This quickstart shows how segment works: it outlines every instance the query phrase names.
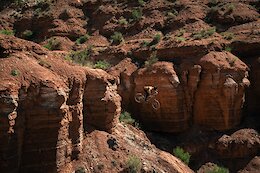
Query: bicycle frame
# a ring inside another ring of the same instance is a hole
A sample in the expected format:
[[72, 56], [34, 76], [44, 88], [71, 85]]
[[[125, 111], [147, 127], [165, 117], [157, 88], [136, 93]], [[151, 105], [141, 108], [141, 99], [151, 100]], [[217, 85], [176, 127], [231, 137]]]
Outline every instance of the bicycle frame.
[[158, 95], [158, 91], [155, 91], [155, 92], [147, 97], [146, 102], [148, 102], [149, 101], [157, 95]]

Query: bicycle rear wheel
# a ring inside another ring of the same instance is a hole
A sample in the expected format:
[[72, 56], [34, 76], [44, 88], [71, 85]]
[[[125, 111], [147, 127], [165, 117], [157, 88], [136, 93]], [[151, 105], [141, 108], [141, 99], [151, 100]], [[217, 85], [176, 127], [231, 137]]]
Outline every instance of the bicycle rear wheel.
[[140, 103], [144, 101], [145, 99], [144, 95], [141, 93], [137, 93], [135, 96], [135, 101], [138, 103]]
[[160, 108], [160, 104], [158, 100], [156, 99], [155, 98], [152, 102], [152, 105], [153, 109], [158, 110]]

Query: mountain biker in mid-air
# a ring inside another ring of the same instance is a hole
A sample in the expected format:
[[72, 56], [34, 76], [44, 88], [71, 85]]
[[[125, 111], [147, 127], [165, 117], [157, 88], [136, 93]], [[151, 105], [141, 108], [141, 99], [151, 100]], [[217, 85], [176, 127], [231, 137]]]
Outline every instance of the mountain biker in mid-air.
[[145, 92], [145, 101], [147, 101], [150, 96], [158, 94], [158, 90], [157, 86], [144, 86], [144, 88], [143, 88]]

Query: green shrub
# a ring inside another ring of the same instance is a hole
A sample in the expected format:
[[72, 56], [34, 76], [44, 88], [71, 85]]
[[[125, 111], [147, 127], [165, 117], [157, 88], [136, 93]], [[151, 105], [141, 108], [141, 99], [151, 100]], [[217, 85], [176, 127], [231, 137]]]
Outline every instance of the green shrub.
[[123, 37], [122, 33], [118, 32], [114, 32], [114, 33], [111, 37], [112, 43], [116, 44], [120, 44], [123, 40]]
[[26, 2], [26, 0], [14, 0], [14, 2], [16, 5], [20, 5]]
[[225, 32], [220, 34], [222, 35], [224, 39], [228, 40], [232, 40], [234, 37], [234, 33], [229, 32]]
[[80, 168], [76, 168], [78, 169], [74, 172], [77, 173], [85, 173], [86, 172], [84, 168], [82, 167], [78, 167]]
[[129, 112], [125, 111], [121, 113], [119, 119], [120, 122], [125, 122], [123, 123], [134, 125], [135, 121], [131, 116], [131, 114]]
[[157, 52], [155, 52], [157, 51], [153, 52], [149, 58], [145, 61], [145, 66], [146, 68], [150, 68], [152, 65], [158, 61], [158, 58], [156, 56]]
[[149, 46], [155, 45], [159, 43], [161, 39], [161, 35], [160, 34], [156, 34], [153, 39], [149, 44]]
[[234, 11], [235, 7], [235, 5], [231, 3], [231, 5], [230, 3], [227, 7], [227, 13], [230, 13]]
[[76, 41], [77, 44], [82, 44], [86, 42], [89, 38], [90, 37], [87, 33], [86, 35], [79, 37]]
[[193, 34], [193, 38], [196, 39], [198, 39], [207, 38], [211, 36], [216, 32], [216, 28], [214, 27], [211, 28], [206, 30], [201, 30], [200, 32]]
[[129, 124], [137, 128], [140, 128], [140, 126], [138, 122], [134, 119], [132, 118], [130, 113], [126, 111], [125, 111], [121, 113], [119, 119], [119, 121], [124, 123]]
[[127, 161], [126, 166], [127, 170], [128, 168], [129, 173], [137, 173], [141, 171], [142, 166], [141, 159], [139, 157], [135, 156], [130, 156]]
[[102, 69], [105, 70], [109, 68], [111, 66], [110, 63], [106, 62], [108, 61], [102, 60], [100, 60], [96, 62], [94, 66], [94, 68]]
[[183, 35], [186, 31], [184, 29], [180, 29], [177, 33], [176, 36], [181, 37], [179, 36], [183, 36]]
[[18, 76], [19, 75], [19, 71], [15, 69], [11, 70], [11, 75], [14, 76]]
[[119, 22], [120, 25], [127, 25], [128, 23], [128, 21], [124, 18], [120, 18], [118, 22]]
[[56, 40], [58, 39], [52, 38], [48, 40], [47, 44], [43, 45], [45, 46], [42, 46], [50, 50], [58, 50], [60, 47], [60, 43], [61, 45], [60, 41]]
[[22, 37], [26, 39], [31, 39], [33, 36], [33, 32], [30, 30], [26, 30], [22, 33]]
[[137, 21], [141, 19], [142, 17], [142, 11], [139, 7], [138, 9], [134, 9], [132, 12], [132, 19], [135, 21]]
[[216, 165], [216, 167], [215, 165], [213, 169], [206, 172], [207, 173], [229, 173], [229, 170], [227, 168], [221, 167]]
[[70, 53], [70, 54], [65, 57], [65, 60], [71, 61], [78, 64], [85, 66], [87, 66], [92, 67], [93, 65], [94, 64], [90, 61], [89, 56], [91, 55], [92, 51], [92, 46], [89, 46], [89, 47], [81, 51], [74, 51]]
[[178, 42], [182, 42], [186, 41], [186, 38], [182, 37], [176, 37], [176, 39]]
[[225, 51], [231, 52], [232, 50], [232, 48], [228, 46], [226, 46], [225, 49]]
[[177, 147], [173, 150], [173, 154], [181, 160], [186, 164], [188, 165], [190, 160], [191, 155], [187, 152], [185, 152], [181, 147]]
[[143, 0], [138, 0], [138, 4], [142, 6], [146, 5], [145, 4], [145, 1]]
[[142, 41], [141, 43], [141, 47], [145, 47], [149, 46], [150, 42], [146, 41]]
[[0, 30], [0, 34], [9, 35], [14, 35], [15, 34], [13, 30], [8, 30], [2, 29], [4, 30]]

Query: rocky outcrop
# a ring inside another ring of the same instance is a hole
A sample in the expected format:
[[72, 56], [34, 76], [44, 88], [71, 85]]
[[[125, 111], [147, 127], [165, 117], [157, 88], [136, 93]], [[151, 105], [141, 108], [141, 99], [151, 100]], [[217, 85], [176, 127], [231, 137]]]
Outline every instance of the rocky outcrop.
[[[0, 129], [0, 156], [0, 171], [5, 172], [9, 171], [56, 172], [64, 165], [77, 158], [82, 149], [83, 132], [90, 124], [105, 130], [110, 131], [117, 123], [120, 112], [120, 97], [117, 93], [117, 87], [113, 77], [101, 70], [95, 70], [69, 64], [62, 59], [63, 54], [46, 52], [47, 51], [39, 47], [39, 54], [34, 53], [35, 44], [26, 41], [26, 49], [19, 50], [23, 47], [19, 44], [25, 42], [15, 38], [16, 44], [12, 44], [12, 48], [7, 58], [1, 58], [0, 69], [5, 69], [0, 72], [1, 83], [0, 84], [0, 120], [1, 124]], [[6, 41], [1, 43], [1, 47], [8, 50], [8, 43], [12, 37], [5, 37]]]
[[258, 20], [253, 22], [231, 27], [226, 31], [226, 34], [232, 34], [234, 35], [232, 39], [230, 47], [232, 47], [232, 52], [233, 52], [245, 58], [246, 59], [250, 57], [259, 56], [260, 56], [260, 55], [259, 51], [254, 51], [260, 49], [259, 38], [260, 40], [259, 32], [260, 34], [260, 20]]
[[191, 169], [174, 156], [158, 149], [152, 144], [150, 142], [146, 136], [145, 133], [131, 126], [124, 124], [119, 123], [114, 129], [112, 133], [108, 133], [103, 131], [96, 130], [92, 130], [85, 136], [85, 140], [83, 142], [83, 149], [84, 153], [80, 154], [80, 159], [73, 163], [74, 169], [70, 170], [66, 169], [62, 170], [65, 172], [72, 172], [77, 169], [78, 165], [82, 165], [81, 167], [85, 168], [86, 172], [99, 172], [110, 173], [127, 172], [127, 166], [129, 158], [135, 156], [136, 159], [134, 160], [136, 164], [140, 163], [141, 172], [158, 172], [181, 173], [194, 173]]
[[244, 169], [239, 171], [239, 173], [255, 173], [259, 172], [260, 168], [260, 157], [258, 156], [257, 156], [253, 158]]
[[[211, 129], [222, 130], [229, 129], [239, 124], [241, 120], [241, 112], [244, 101], [245, 88], [249, 86], [250, 82], [247, 78], [248, 74], [248, 67], [235, 56], [228, 52], [211, 52], [193, 63], [182, 62], [180, 66], [175, 66], [171, 63], [167, 62], [158, 62], [152, 65], [148, 68], [142, 68], [133, 73], [131, 78], [121, 78], [121, 89], [126, 82], [129, 88], [134, 87], [133, 89], [128, 89], [128, 91], [134, 90], [130, 99], [134, 104], [134, 111], [138, 118], [143, 124], [147, 128], [151, 130], [170, 132], [182, 131], [189, 128], [191, 122], [195, 125], [199, 125]], [[155, 98], [160, 102], [160, 109], [156, 110], [152, 108], [153, 98], [149, 101], [140, 104], [135, 102], [134, 98], [137, 93], [144, 93], [144, 86], [158, 86], [159, 93]], [[174, 68], [177, 67], [177, 74]], [[122, 99], [128, 99], [129, 96]]]
[[242, 3], [236, 3], [225, 2], [221, 3], [215, 4], [217, 6], [212, 7], [210, 11], [210, 15], [209, 17], [215, 22], [219, 23], [223, 25], [236, 25], [250, 22], [258, 20], [259, 16], [259, 13], [253, 9], [250, 5]]
[[247, 66], [238, 58], [230, 53], [226, 52], [212, 52], [202, 57], [198, 62], [202, 69], [199, 82], [199, 86], [195, 94], [194, 109], [194, 123], [198, 125], [206, 126], [211, 128], [221, 130], [228, 129], [235, 126], [239, 124], [241, 120], [241, 111], [243, 106], [244, 100], [245, 88], [250, 84], [247, 78], [248, 74], [247, 70], [248, 70]]
[[260, 147], [260, 137], [257, 131], [256, 131], [252, 129], [242, 129], [238, 131], [229, 136], [225, 135], [218, 139], [218, 140], [215, 146], [216, 150], [216, 151], [221, 158], [243, 158], [256, 155], [259, 151]]
[[146, 128], [152, 130], [170, 132], [182, 131], [188, 128], [188, 123], [191, 115], [186, 108], [185, 100], [184, 89], [181, 85], [179, 78], [176, 73], [173, 67], [173, 64], [168, 62], [158, 62], [153, 65], [149, 68], [143, 68], [138, 70], [134, 75], [134, 86], [135, 84], [134, 92], [135, 96], [138, 93], [144, 94], [144, 86], [157, 86], [159, 92], [155, 98], [160, 102], [160, 108], [156, 111], [152, 106], [154, 98], [147, 102], [135, 103], [136, 113], [139, 115], [137, 116]]
[[258, 132], [252, 129], [242, 129], [237, 131], [231, 135], [224, 135], [216, 141], [215, 145], [214, 146], [214, 154], [215, 152], [217, 158], [226, 164], [229, 168], [231, 172], [236, 172], [240, 169], [245, 167], [250, 160], [255, 156], [259, 154], [260, 146], [260, 140]]
[[130, 58], [127, 58], [123, 60], [115, 66], [111, 68], [108, 72], [110, 74], [116, 77], [119, 83], [118, 84], [118, 91], [120, 95], [122, 98], [122, 107], [125, 109], [130, 110], [132, 105], [131, 106], [131, 102], [133, 95], [134, 84], [133, 81], [133, 77], [132, 75], [138, 68], [131, 60]]

